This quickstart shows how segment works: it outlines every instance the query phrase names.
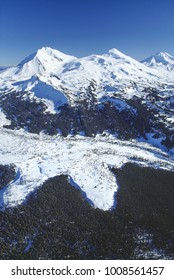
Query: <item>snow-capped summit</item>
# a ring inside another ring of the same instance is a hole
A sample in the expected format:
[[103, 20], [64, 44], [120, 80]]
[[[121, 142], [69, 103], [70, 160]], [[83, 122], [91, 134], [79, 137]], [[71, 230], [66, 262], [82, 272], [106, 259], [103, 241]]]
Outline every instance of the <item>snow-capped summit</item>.
[[56, 63], [58, 61], [61, 62], [65, 62], [67, 61], [76, 58], [73, 56], [67, 55], [59, 51], [60, 50], [53, 49], [49, 47], [43, 47], [32, 54], [19, 63], [19, 65], [23, 65], [36, 58], [42, 62], [47, 61], [55, 62], [54, 61], [54, 59]]
[[133, 58], [131, 58], [131, 57], [124, 54], [117, 49], [115, 48], [113, 48], [108, 51], [109, 56], [112, 56], [113, 58], [120, 59], [129, 60], [129, 59], [133, 60]]
[[165, 52], [158, 52], [160, 53], [156, 53], [156, 54], [149, 57], [143, 60], [142, 63], [143, 63], [147, 66], [154, 67], [163, 67], [165, 66], [168, 70], [172, 70], [174, 67], [174, 57], [169, 54]]
[[53, 68], [54, 68], [58, 69], [62, 63], [66, 63], [67, 62], [75, 59], [75, 57], [73, 56], [67, 55], [57, 50], [53, 49], [49, 47], [43, 47], [36, 52], [25, 59], [18, 65], [19, 69], [18, 73], [19, 72], [21, 72], [21, 74], [26, 76], [27, 75], [31, 76], [41, 74], [43, 75], [45, 73], [47, 74], [51, 72]]
[[39, 76], [42, 75], [44, 76], [52, 72], [52, 69], [58, 69], [62, 64], [72, 60], [77, 59], [73, 56], [67, 55], [57, 50], [53, 49], [49, 47], [43, 47], [20, 62], [17, 66], [10, 69], [5, 72], [4, 73], [4, 78], [13, 78], [13, 80], [25, 80], [30, 78], [35, 75]]

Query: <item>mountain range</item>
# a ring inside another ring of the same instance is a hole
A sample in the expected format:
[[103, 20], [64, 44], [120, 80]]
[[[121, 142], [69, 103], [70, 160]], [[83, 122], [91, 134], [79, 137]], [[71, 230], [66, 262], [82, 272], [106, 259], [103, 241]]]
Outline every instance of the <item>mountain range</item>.
[[38, 50], [13, 67], [0, 67], [0, 228], [0, 259], [68, 259], [72, 258], [93, 259], [135, 259], [162, 258], [173, 259], [174, 245], [173, 233], [174, 223], [173, 192], [174, 177], [174, 57], [166, 53], [158, 53], [140, 62], [122, 53], [114, 48], [101, 55], [91, 55], [80, 59], [47, 47]]
[[[172, 149], [174, 145], [173, 124], [174, 98], [173, 93], [174, 87], [173, 83], [174, 73], [173, 66], [174, 58], [170, 55], [166, 53], [158, 53], [140, 62], [137, 61], [130, 57], [125, 55], [116, 49], [112, 49], [102, 55], [91, 55], [83, 58], [79, 58], [61, 53], [60, 51], [46, 47], [39, 50], [25, 59], [16, 66], [1, 70], [0, 75], [0, 100], [3, 111], [11, 121], [10, 127], [17, 128], [22, 127], [31, 132], [38, 133], [44, 130], [49, 134], [55, 134], [60, 133], [64, 136], [82, 134], [90, 136], [107, 132], [114, 134], [120, 139], [129, 139], [142, 138], [148, 141], [152, 140], [158, 146], [162, 145], [168, 149]], [[33, 117], [35, 114], [37, 118]]]
[[[24, 129], [22, 135], [29, 135], [33, 140], [33, 134], [60, 137], [64, 139], [83, 137], [85, 145], [90, 152], [88, 156], [92, 165], [87, 167], [84, 161], [84, 167], [87, 172], [82, 181], [81, 172], [82, 158], [77, 160], [76, 165], [72, 167], [73, 158], [79, 157], [73, 153], [81, 154], [81, 141], [71, 152], [74, 157], [68, 160], [67, 141], [60, 161], [56, 163], [58, 170], [54, 167], [52, 171], [46, 171], [40, 165], [36, 159], [34, 164], [26, 159], [25, 165], [22, 161], [18, 164], [19, 158], [10, 159], [7, 155], [7, 162], [18, 166], [16, 173], [18, 177], [7, 190], [6, 204], [3, 199], [0, 206], [21, 203], [28, 193], [43, 183], [47, 179], [60, 173], [72, 175], [71, 180], [81, 187], [88, 198], [94, 206], [104, 209], [109, 209], [113, 204], [113, 196], [116, 189], [115, 181], [109, 169], [110, 164], [119, 167], [132, 158], [137, 157], [136, 149], [129, 153], [119, 162], [116, 155], [111, 163], [107, 163], [103, 172], [105, 178], [102, 183], [101, 178], [102, 163], [100, 159], [96, 168], [95, 183], [88, 180], [95, 164], [93, 149], [91, 151], [90, 145], [98, 151], [98, 144], [93, 143], [94, 139], [101, 141], [100, 137], [112, 138], [112, 142], [116, 144], [108, 154], [112, 155], [115, 148], [121, 160], [124, 151], [123, 144], [131, 149], [133, 140], [140, 149], [139, 154], [143, 154], [141, 143], [146, 143], [152, 145], [156, 156], [155, 147], [169, 154], [174, 154], [174, 130], [173, 125], [174, 119], [173, 115], [174, 109], [174, 71], [172, 67], [174, 58], [166, 53], [160, 53], [139, 62], [113, 48], [103, 55], [93, 55], [79, 59], [49, 48], [42, 48], [22, 61], [16, 66], [5, 69], [0, 72], [0, 100], [1, 132], [5, 138], [0, 141], [8, 143], [10, 151], [14, 145], [13, 138], [17, 132], [16, 145], [22, 145], [19, 130]], [[43, 154], [44, 149], [40, 151], [40, 142], [36, 142], [31, 150], [32, 156], [36, 157], [35, 148]], [[50, 166], [54, 160], [55, 142], [49, 149]], [[12, 191], [19, 183], [26, 188]], [[67, 163], [62, 168], [62, 159], [65, 155]], [[90, 184], [96, 184], [96, 190], [91, 191]], [[19, 194], [14, 203], [13, 193]], [[26, 142], [29, 146], [33, 146], [27, 137]], [[88, 147], [85, 139], [91, 143]], [[35, 174], [34, 179], [30, 179], [31, 175]], [[12, 138], [8, 139], [11, 130]], [[58, 149], [62, 146], [61, 139]], [[108, 184], [111, 191], [107, 192]], [[26, 184], [22, 182], [24, 176]], [[102, 187], [102, 200], [100, 193]], [[109, 197], [106, 193], [110, 193]]]

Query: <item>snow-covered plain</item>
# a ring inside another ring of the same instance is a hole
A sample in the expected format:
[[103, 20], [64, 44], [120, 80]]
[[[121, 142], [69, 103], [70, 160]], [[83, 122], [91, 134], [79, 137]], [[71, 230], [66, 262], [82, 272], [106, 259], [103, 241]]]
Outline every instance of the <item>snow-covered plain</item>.
[[127, 162], [133, 162], [145, 166], [150, 166], [154, 168], [161, 168], [170, 170], [174, 170], [174, 160], [167, 154], [159, 149], [153, 147], [148, 144], [134, 141], [120, 141], [111, 136], [104, 136], [98, 135], [94, 138], [90, 138], [81, 136], [69, 137], [65, 138], [60, 136], [49, 136], [42, 133], [40, 135], [28, 133], [24, 130], [12, 130], [6, 129], [2, 126], [9, 123], [2, 111], [0, 114], [0, 164], [6, 165], [13, 164], [16, 169], [16, 176], [11, 183], [0, 190], [0, 209], [2, 210], [7, 207], [13, 207], [18, 205], [25, 201], [30, 194], [39, 187], [49, 178], [62, 174], [68, 175], [70, 183], [74, 186], [79, 187], [90, 204], [97, 208], [108, 210], [116, 205], [115, 195], [118, 189], [117, 180], [111, 170], [112, 167], [121, 168]]

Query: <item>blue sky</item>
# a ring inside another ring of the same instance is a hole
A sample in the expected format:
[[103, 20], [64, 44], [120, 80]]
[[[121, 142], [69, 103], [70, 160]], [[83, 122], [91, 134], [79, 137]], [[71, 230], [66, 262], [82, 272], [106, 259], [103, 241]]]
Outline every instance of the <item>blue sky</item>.
[[122, 52], [140, 60], [160, 51], [165, 51], [174, 55], [174, 0], [88, 0], [51, 0], [47, 1], [43, 0], [0, 0], [0, 65], [12, 65], [18, 63], [29, 54], [44, 46], [49, 46], [57, 49], [65, 53], [74, 55], [80, 57], [95, 53], [101, 54], [114, 47], [118, 49]]

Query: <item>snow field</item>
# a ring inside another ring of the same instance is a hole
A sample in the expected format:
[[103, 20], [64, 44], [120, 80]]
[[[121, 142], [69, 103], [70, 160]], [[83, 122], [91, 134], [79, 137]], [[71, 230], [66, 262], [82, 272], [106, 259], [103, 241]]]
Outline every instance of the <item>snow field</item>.
[[108, 210], [116, 205], [115, 195], [118, 189], [117, 180], [111, 170], [112, 167], [121, 168], [127, 162], [133, 162], [145, 166], [150, 166], [156, 168], [162, 168], [170, 170], [174, 170], [174, 160], [170, 159], [169, 156], [160, 150], [148, 144], [134, 141], [120, 141], [110, 136], [102, 136], [98, 135], [94, 138], [90, 138], [81, 136], [66, 138], [59, 136], [49, 136], [42, 133], [39, 135], [28, 133], [23, 130], [7, 130], [1, 126], [8, 123], [1, 111], [0, 113], [0, 165], [13, 164], [16, 169], [16, 179], [7, 186], [0, 190], [0, 208], [11, 207], [17, 206], [26, 200], [31, 193], [44, 183], [48, 179], [57, 175], [64, 174], [69, 175], [71, 180], [82, 192], [90, 203], [95, 207], [104, 210]]

